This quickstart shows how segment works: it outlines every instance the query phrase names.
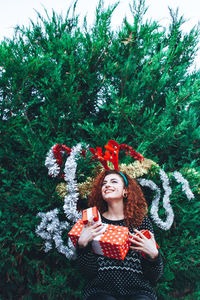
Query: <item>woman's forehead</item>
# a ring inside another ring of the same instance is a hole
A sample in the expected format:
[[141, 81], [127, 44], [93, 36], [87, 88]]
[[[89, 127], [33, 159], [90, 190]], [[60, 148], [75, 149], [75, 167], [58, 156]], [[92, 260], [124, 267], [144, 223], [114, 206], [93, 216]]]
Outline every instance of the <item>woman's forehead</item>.
[[123, 180], [120, 175], [116, 174], [109, 174], [105, 176], [104, 181], [111, 180], [111, 179], [115, 179], [119, 180], [123, 182]]

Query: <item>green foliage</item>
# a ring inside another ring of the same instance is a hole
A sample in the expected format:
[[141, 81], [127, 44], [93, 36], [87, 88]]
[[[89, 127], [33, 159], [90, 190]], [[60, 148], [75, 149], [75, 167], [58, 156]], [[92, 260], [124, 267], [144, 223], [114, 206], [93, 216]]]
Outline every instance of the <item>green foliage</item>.
[[[118, 32], [111, 29], [111, 18], [116, 5], [105, 9], [100, 1], [96, 14], [96, 21], [90, 30], [85, 19], [84, 28], [80, 28], [78, 18], [75, 13], [75, 6], [71, 18], [69, 9], [64, 19], [53, 12], [52, 17], [38, 15], [37, 23], [32, 22], [30, 28], [16, 28], [16, 33], [12, 40], [4, 40], [0, 45], [0, 79], [1, 139], [0, 158], [1, 182], [0, 231], [1, 257], [0, 270], [2, 299], [80, 299], [84, 280], [79, 273], [74, 262], [69, 261], [55, 250], [43, 253], [44, 242], [34, 234], [39, 221], [36, 216], [39, 211], [45, 212], [55, 208], [62, 210], [62, 201], [54, 190], [60, 180], [49, 178], [44, 163], [46, 153], [54, 143], [62, 143], [70, 147], [81, 141], [92, 146], [104, 146], [111, 137], [121, 143], [127, 143], [146, 157], [152, 159], [164, 167], [168, 173], [178, 170], [187, 178], [196, 198], [189, 201], [177, 183], [172, 180], [172, 194], [171, 201], [175, 215], [175, 221], [171, 229], [166, 233], [155, 227], [157, 239], [163, 254], [165, 266], [164, 276], [156, 288], [160, 299], [196, 299], [200, 298], [199, 289], [199, 208], [200, 179], [199, 158], [200, 139], [199, 114], [200, 84], [199, 72], [191, 69], [197, 51], [199, 28], [194, 28], [188, 33], [183, 33], [181, 27], [184, 21], [177, 13], [170, 10], [171, 22], [168, 28], [163, 29], [157, 22], [143, 21], [145, 11], [144, 0], [131, 6], [134, 22], [130, 23], [125, 19]], [[80, 163], [77, 181], [84, 181], [92, 169], [92, 165]], [[153, 177], [159, 185], [160, 178]], [[160, 214], [165, 218], [161, 207]]]

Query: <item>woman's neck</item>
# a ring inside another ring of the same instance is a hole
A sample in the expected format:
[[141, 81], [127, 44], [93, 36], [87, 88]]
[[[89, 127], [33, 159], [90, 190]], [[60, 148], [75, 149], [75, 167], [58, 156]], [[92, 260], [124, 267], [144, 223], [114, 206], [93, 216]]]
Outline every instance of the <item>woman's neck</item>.
[[123, 202], [119, 203], [121, 202], [116, 203], [115, 202], [108, 204], [108, 210], [105, 212], [103, 214], [104, 217], [110, 220], [120, 220], [124, 219], [123, 206]]

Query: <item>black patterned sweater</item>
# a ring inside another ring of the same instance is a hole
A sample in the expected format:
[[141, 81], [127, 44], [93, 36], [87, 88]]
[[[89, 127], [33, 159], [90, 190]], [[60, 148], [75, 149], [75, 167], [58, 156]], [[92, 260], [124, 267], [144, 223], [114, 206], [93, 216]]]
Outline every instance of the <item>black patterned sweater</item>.
[[[129, 250], [124, 260], [119, 260], [95, 254], [91, 250], [91, 244], [84, 248], [79, 248], [77, 245], [77, 259], [80, 271], [89, 279], [88, 283], [85, 288], [83, 296], [83, 300], [92, 295], [99, 292], [114, 296], [124, 296], [142, 294], [149, 296], [153, 300], [157, 299], [154, 289], [152, 287], [161, 276], [163, 271], [163, 264], [160, 252], [157, 258], [153, 260], [147, 257], [143, 257], [140, 252], [130, 249]], [[150, 220], [146, 217], [144, 217], [142, 224], [137, 228], [138, 230], [147, 229], [153, 233], [153, 228]], [[115, 221], [106, 219], [102, 215], [102, 222], [108, 224], [124, 226], [123, 220], [119, 220]], [[128, 231], [133, 232], [133, 228], [131, 226]]]

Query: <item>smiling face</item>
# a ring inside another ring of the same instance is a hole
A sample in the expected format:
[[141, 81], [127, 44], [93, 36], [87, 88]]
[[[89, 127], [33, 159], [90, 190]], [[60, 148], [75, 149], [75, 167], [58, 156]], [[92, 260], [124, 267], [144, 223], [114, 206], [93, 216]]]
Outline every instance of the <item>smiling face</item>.
[[123, 200], [124, 194], [126, 191], [125, 187], [124, 186], [124, 182], [121, 176], [117, 174], [110, 174], [106, 176], [105, 177], [102, 184], [102, 196], [103, 198], [106, 202], [110, 200]]

